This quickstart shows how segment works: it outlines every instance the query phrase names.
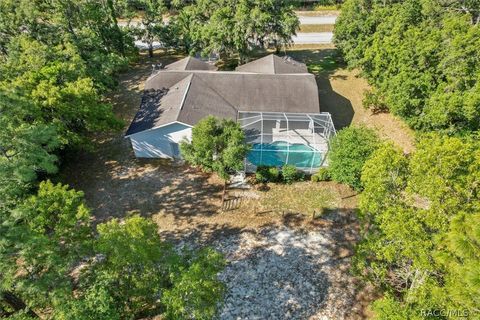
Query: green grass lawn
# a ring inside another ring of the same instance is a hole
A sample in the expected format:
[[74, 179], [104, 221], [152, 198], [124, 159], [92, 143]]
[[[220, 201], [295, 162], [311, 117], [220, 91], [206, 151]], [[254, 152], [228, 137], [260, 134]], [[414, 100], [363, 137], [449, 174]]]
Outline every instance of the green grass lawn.
[[301, 182], [290, 185], [280, 184], [268, 184], [269, 190], [261, 193], [260, 204], [264, 209], [279, 212], [289, 212], [300, 213], [308, 215], [312, 214], [314, 210], [318, 213], [322, 212], [326, 209], [332, 209], [338, 207], [339, 198], [332, 190], [328, 188], [328, 184], [305, 182]]
[[340, 63], [340, 58], [337, 51], [334, 50], [323, 56], [319, 55], [317, 59], [313, 59], [307, 62], [307, 67], [309, 72], [313, 74], [317, 75], [322, 72], [327, 71], [332, 71], [338, 68]]
[[300, 8], [295, 12], [299, 15], [304, 16], [319, 16], [326, 15], [339, 14], [340, 12], [340, 8], [336, 6], [314, 6], [316, 7], [311, 7], [306, 8], [304, 7]]

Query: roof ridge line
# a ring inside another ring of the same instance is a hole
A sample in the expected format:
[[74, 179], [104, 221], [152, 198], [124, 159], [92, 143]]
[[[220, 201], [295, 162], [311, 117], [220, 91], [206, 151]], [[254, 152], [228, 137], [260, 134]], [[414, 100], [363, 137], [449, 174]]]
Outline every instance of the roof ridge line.
[[191, 61], [191, 56], [188, 56], [184, 58], [186, 60], [185, 69], [186, 70], [188, 70], [189, 65]]
[[269, 56], [271, 56], [273, 68], [273, 74], [277, 74], [276, 71], [276, 61], [275, 56], [273, 53]]
[[151, 76], [154, 77], [163, 73], [177, 73], [175, 72], [182, 73], [186, 73], [213, 74], [234, 74], [255, 75], [260, 75], [273, 76], [271, 75], [280, 76], [291, 76], [298, 75], [313, 74], [308, 72], [298, 73], [282, 73], [278, 74], [262, 73], [251, 72], [241, 71], [230, 71], [208, 70], [162, 70]]
[[180, 82], [185, 80], [186, 79], [191, 78], [188, 80], [188, 84], [179, 107], [177, 114], [175, 118], [178, 119], [183, 108], [184, 102], [185, 104], [186, 97], [189, 91], [191, 84], [193, 76], [193, 74], [190, 75], [176, 83], [174, 86]]
[[185, 66], [185, 71], [196, 71], [194, 70], [189, 70], [187, 69], [190, 65], [192, 62], [193, 61], [205, 62], [201, 60], [196, 58], [189, 55], [184, 59], [187, 59], [187, 62]]

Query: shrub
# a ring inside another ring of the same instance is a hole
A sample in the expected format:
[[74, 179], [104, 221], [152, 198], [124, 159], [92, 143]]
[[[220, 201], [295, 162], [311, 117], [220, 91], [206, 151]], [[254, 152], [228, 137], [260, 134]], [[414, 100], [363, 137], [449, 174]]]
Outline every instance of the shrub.
[[278, 167], [268, 166], [260, 165], [262, 166], [258, 166], [255, 174], [255, 178], [256, 182], [262, 183], [271, 182], [284, 182], [290, 184], [295, 181], [304, 180], [305, 176], [303, 172], [297, 170], [295, 166], [291, 165], [284, 165], [280, 171]]
[[255, 175], [256, 181], [261, 183], [265, 183], [270, 181], [269, 172], [269, 168], [270, 167], [261, 165], [262, 166], [258, 166]]
[[269, 167], [268, 169], [268, 173], [269, 181], [272, 182], [276, 182], [280, 181], [280, 170], [276, 167]]
[[255, 176], [257, 182], [263, 182], [261, 183], [272, 182], [278, 182], [280, 179], [280, 171], [277, 167], [265, 166], [258, 166], [257, 169]]
[[318, 172], [311, 176], [311, 181], [315, 182], [326, 181], [330, 181], [331, 177], [330, 178], [330, 173], [327, 168], [320, 168]]
[[268, 173], [267, 166], [258, 166], [256, 170], [255, 175], [256, 182], [261, 183], [269, 182], [268, 181]]
[[198, 122], [192, 130], [192, 137], [191, 142], [185, 139], [181, 142], [180, 147], [182, 157], [191, 165], [200, 167], [203, 170], [209, 172], [213, 171], [219, 174], [220, 177], [227, 180], [231, 174], [243, 168], [244, 164], [244, 159], [250, 148], [245, 142], [245, 138], [244, 133], [239, 124], [233, 120], [219, 119], [213, 116], [207, 116]]
[[331, 148], [329, 154], [329, 172], [332, 179], [338, 182], [347, 184], [357, 190], [362, 190], [362, 185], [360, 179], [363, 166], [372, 153], [379, 147], [380, 143], [379, 139], [373, 130], [362, 127], [348, 127], [338, 132], [331, 142]]
[[363, 105], [363, 107], [367, 109], [371, 109], [373, 113], [387, 112], [388, 108], [384, 100], [383, 100], [381, 95], [377, 92], [373, 90], [371, 90], [366, 92], [362, 101]]
[[284, 182], [288, 184], [290, 184], [295, 181], [304, 179], [303, 178], [303, 174], [302, 174], [297, 170], [295, 166], [291, 165], [284, 165], [282, 168], [282, 177]]

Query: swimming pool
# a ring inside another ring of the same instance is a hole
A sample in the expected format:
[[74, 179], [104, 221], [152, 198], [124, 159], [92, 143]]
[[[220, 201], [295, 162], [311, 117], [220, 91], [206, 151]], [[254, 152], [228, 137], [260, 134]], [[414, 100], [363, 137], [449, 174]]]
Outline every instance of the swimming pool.
[[309, 146], [302, 144], [288, 144], [288, 142], [281, 141], [277, 141], [272, 143], [264, 144], [257, 143], [252, 145], [252, 149], [246, 159], [252, 164], [256, 166], [264, 165], [269, 166], [282, 166], [285, 164], [290, 164], [294, 165], [298, 168], [316, 168], [320, 166], [322, 162], [322, 154]]

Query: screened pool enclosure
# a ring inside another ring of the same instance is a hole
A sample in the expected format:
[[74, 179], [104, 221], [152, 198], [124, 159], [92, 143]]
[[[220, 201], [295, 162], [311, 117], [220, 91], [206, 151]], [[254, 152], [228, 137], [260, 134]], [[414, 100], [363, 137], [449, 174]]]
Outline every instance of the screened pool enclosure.
[[335, 133], [335, 129], [329, 113], [320, 113], [316, 114], [298, 113], [254, 112], [239, 112], [238, 121], [245, 133], [247, 142], [253, 146], [245, 161], [245, 172], [254, 172], [257, 166], [263, 165], [270, 166], [282, 166], [286, 164], [295, 165], [298, 169], [308, 173], [314, 173], [321, 167], [326, 165], [326, 157], [329, 147], [329, 140]]

